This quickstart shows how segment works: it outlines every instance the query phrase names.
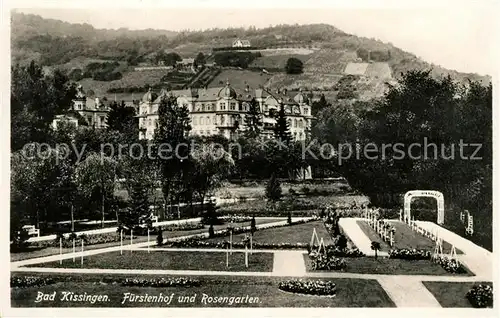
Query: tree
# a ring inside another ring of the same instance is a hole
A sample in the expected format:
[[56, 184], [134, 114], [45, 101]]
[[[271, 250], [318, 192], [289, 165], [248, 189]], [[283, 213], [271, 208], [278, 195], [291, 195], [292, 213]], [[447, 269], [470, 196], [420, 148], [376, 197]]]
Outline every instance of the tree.
[[301, 74], [303, 71], [303, 64], [301, 60], [296, 58], [291, 57], [291, 58], [288, 59], [285, 68], [285, 70], [287, 74]]
[[209, 234], [209, 238], [213, 238], [215, 235], [213, 224], [210, 224], [208, 232]]
[[156, 240], [157, 244], [157, 246], [162, 246], [163, 244], [163, 230], [161, 226], [157, 228], [158, 232]]
[[280, 200], [282, 195], [282, 191], [280, 183], [278, 178], [277, 178], [275, 173], [273, 173], [266, 186], [265, 192], [266, 196], [267, 199], [272, 202], [275, 202]]
[[253, 236], [256, 231], [257, 231], [256, 224], [255, 216], [252, 216], [251, 223], [250, 222], [250, 227], [251, 235]]
[[172, 186], [175, 182], [179, 183], [183, 176], [188, 163], [189, 153], [187, 136], [191, 128], [188, 108], [184, 106], [177, 105], [177, 99], [173, 97], [165, 97], [161, 99], [158, 112], [158, 126], [155, 131], [154, 142], [157, 146], [166, 145], [173, 151], [165, 153], [165, 149], [156, 149], [159, 156], [158, 163], [160, 167], [162, 190], [165, 201], [173, 199], [172, 191]]
[[371, 243], [371, 249], [375, 251], [375, 259], [377, 259], [378, 253], [379, 249], [380, 251], [381, 246], [379, 242], [373, 241]]
[[199, 52], [194, 61], [195, 68], [196, 67], [205, 65], [206, 61], [206, 59], [205, 55], [201, 52]]
[[277, 115], [276, 124], [274, 130], [274, 135], [276, 139], [280, 142], [287, 144], [291, 141], [291, 138], [290, 125], [286, 117], [285, 108], [284, 103], [283, 105], [281, 102], [279, 111]]
[[259, 103], [253, 97], [249, 104], [249, 110], [245, 117], [245, 124], [246, 128], [245, 132], [245, 136], [249, 138], [255, 138], [259, 136], [262, 128], [262, 114], [260, 111]]
[[288, 225], [292, 225], [292, 221], [291, 212], [290, 210], [287, 215], [287, 223]]
[[121, 133], [129, 133], [138, 136], [138, 123], [135, 117], [135, 111], [133, 107], [127, 107], [123, 100], [120, 104], [115, 101], [110, 104], [110, 110], [107, 116], [106, 123], [107, 121], [107, 129], [117, 131]]
[[104, 156], [100, 156], [96, 153], [92, 153], [82, 162], [77, 165], [76, 172], [78, 189], [81, 194], [92, 202], [96, 202], [100, 201], [101, 205], [102, 227], [104, 227], [106, 198], [113, 197], [116, 172], [116, 161], [110, 158]]
[[336, 245], [337, 247], [340, 251], [345, 251], [347, 247], [347, 238], [342, 234], [337, 237]]
[[75, 85], [69, 83], [68, 79], [64, 74], [57, 70], [50, 76], [45, 76], [41, 67], [32, 61], [28, 66], [21, 66], [17, 65], [11, 68], [11, 102], [10, 106], [11, 114], [11, 147], [14, 151], [21, 148], [26, 144], [30, 142], [48, 142], [51, 129], [51, 124], [55, 115], [64, 113], [72, 107], [72, 101], [76, 94], [76, 89]]
[[201, 139], [195, 138], [194, 140], [195, 148], [191, 149], [190, 158], [188, 164], [188, 168], [185, 174], [185, 178], [191, 186], [191, 190], [196, 196], [199, 202], [203, 205], [206, 197], [222, 185], [222, 181], [226, 179], [229, 176], [230, 170], [234, 165], [234, 161], [229, 153], [209, 140], [205, 142]]

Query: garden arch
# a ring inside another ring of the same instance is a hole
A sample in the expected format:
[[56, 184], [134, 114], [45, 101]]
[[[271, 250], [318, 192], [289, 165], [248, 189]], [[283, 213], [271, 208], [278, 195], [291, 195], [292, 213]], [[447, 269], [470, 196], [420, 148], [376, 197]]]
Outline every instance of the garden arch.
[[438, 216], [437, 217], [437, 224], [442, 225], [444, 222], [444, 197], [442, 193], [438, 191], [428, 190], [415, 190], [409, 191], [404, 195], [404, 214], [405, 220], [411, 220], [411, 200], [416, 197], [432, 197], [436, 199], [437, 203]]

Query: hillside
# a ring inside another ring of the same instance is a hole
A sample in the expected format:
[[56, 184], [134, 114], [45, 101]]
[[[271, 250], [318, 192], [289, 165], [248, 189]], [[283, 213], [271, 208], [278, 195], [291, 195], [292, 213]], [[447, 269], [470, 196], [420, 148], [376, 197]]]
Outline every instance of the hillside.
[[[98, 29], [86, 24], [73, 24], [26, 14], [12, 13], [12, 63], [25, 63], [33, 59], [44, 65], [47, 69], [60, 68], [69, 71], [95, 61], [117, 61], [121, 63], [120, 71], [123, 75], [122, 79], [109, 82], [96, 81], [87, 78], [81, 83], [104, 95], [109, 88], [123, 88], [127, 86], [160, 85], [159, 79], [168, 71], [134, 72], [134, 65], [152, 63], [151, 58], [161, 51], [178, 53], [182, 58], [193, 58], [201, 51], [211, 60], [212, 49], [228, 46], [237, 38], [249, 40], [261, 55], [250, 63], [247, 70], [224, 70], [200, 75], [202, 82], [194, 78], [185, 80], [213, 87], [229, 79], [236, 84], [247, 82], [272, 88], [304, 89], [321, 92], [335, 99], [341, 98], [366, 100], [384, 93], [385, 83], [391, 83], [404, 72], [414, 69], [431, 69], [434, 77], [449, 76], [463, 84], [471, 80], [487, 83], [491, 81], [490, 77], [458, 72], [425, 62], [414, 55], [398, 48], [389, 43], [348, 34], [330, 25], [323, 24], [301, 25], [279, 25], [260, 29], [248, 28], [211, 29], [202, 31], [176, 32], [165, 30], [145, 30], [137, 31], [125, 29], [113, 30]], [[304, 73], [299, 75], [284, 74], [284, 65], [289, 57], [299, 58], [304, 64]]]

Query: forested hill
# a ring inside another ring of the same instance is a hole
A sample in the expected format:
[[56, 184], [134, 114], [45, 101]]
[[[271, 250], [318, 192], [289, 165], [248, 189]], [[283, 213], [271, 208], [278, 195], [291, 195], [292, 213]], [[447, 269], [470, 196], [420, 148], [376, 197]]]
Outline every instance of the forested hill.
[[162, 51], [174, 51], [183, 57], [195, 57], [199, 51], [209, 55], [213, 47], [229, 46], [237, 38], [249, 40], [253, 46], [271, 48], [315, 48], [316, 52], [306, 64], [305, 72], [331, 74], [342, 72], [348, 62], [383, 62], [390, 66], [393, 76], [399, 77], [401, 73], [414, 69], [432, 69], [432, 75], [436, 76], [449, 75], [456, 80], [463, 82], [470, 80], [486, 83], [491, 82], [490, 77], [458, 72], [425, 62], [413, 54], [404, 51], [388, 43], [369, 38], [360, 37], [346, 33], [330, 25], [324, 24], [296, 25], [280, 25], [258, 29], [253, 27], [245, 28], [211, 29], [200, 31], [187, 31], [177, 32], [165, 30], [133, 30], [123, 29], [113, 30], [97, 29], [87, 24], [73, 24], [29, 14], [12, 13], [12, 55], [13, 63], [24, 63], [34, 60], [46, 66], [55, 66], [67, 63], [76, 58], [101, 59], [120, 61], [139, 61], [144, 57]]

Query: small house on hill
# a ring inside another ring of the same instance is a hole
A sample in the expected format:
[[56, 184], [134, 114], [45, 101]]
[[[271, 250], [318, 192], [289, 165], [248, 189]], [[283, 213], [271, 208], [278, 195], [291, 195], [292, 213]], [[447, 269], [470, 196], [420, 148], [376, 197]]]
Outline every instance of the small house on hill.
[[251, 45], [249, 40], [242, 40], [238, 39], [234, 41], [233, 40], [232, 47], [250, 47]]

